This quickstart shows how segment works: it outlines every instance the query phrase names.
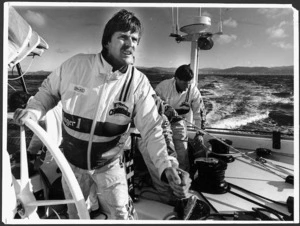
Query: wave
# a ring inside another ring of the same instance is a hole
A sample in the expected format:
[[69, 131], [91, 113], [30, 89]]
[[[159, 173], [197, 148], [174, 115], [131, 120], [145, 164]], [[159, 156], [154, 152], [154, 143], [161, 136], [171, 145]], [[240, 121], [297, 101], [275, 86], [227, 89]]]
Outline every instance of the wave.
[[283, 131], [290, 130], [293, 124], [294, 106], [293, 77], [287, 78], [270, 79], [269, 76], [210, 76], [206, 76], [198, 83], [198, 87], [203, 97], [207, 112], [206, 119], [207, 127], [235, 129], [253, 129], [265, 131], [270, 131], [279, 129]]
[[269, 117], [269, 112], [266, 112], [266, 113], [254, 115], [242, 115], [234, 117], [223, 119], [216, 122], [211, 123], [210, 126], [213, 128], [220, 128], [235, 129], [239, 128], [248, 124], [248, 123], [252, 123], [260, 120], [265, 119]]

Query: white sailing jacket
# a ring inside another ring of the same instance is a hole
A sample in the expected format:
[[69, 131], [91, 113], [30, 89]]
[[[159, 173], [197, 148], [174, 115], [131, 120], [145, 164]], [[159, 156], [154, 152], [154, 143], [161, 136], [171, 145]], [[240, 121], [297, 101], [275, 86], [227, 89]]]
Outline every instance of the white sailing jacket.
[[[166, 167], [172, 166], [171, 160], [177, 162], [177, 160], [168, 155], [161, 127], [162, 119], [158, 113], [153, 99], [150, 94], [153, 90], [146, 76], [131, 65], [129, 65], [125, 72], [118, 71], [112, 72], [112, 67], [104, 59], [101, 54], [78, 54], [65, 62], [45, 79], [34, 98], [27, 107], [39, 118], [56, 105], [59, 100], [61, 100], [63, 111], [63, 150], [66, 157], [71, 163], [79, 167], [86, 169], [101, 167], [106, 160], [113, 157], [108, 153], [120, 153], [128, 136], [127, 132], [133, 119], [136, 127], [140, 132], [147, 145], [151, 159], [161, 174]], [[88, 150], [90, 140], [92, 141], [90, 151]], [[90, 136], [91, 130], [95, 132]]]
[[155, 89], [156, 93], [165, 101], [170, 105], [176, 110], [178, 114], [184, 117], [192, 110], [193, 114], [193, 118], [197, 127], [203, 128], [203, 125], [206, 119], [206, 113], [204, 103], [201, 95], [195, 84], [191, 84], [187, 90], [180, 93], [177, 92], [175, 78], [173, 78], [164, 80], [157, 85]]

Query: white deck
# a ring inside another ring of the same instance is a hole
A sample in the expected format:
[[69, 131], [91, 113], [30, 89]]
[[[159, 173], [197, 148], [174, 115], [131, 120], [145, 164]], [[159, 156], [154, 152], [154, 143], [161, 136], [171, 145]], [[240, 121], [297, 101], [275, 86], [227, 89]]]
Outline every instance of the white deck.
[[[288, 197], [290, 196], [294, 197], [294, 186], [285, 182], [282, 178], [266, 171], [259, 166], [254, 164], [242, 157], [238, 157], [234, 162], [228, 164], [225, 174], [225, 181], [243, 188], [260, 195], [284, 204], [286, 204]], [[255, 204], [228, 192], [224, 194], [214, 194], [202, 193], [214, 208], [220, 213], [232, 213], [236, 211], [252, 211], [252, 207], [262, 207]], [[173, 211], [173, 207], [153, 201], [147, 200], [141, 198], [135, 205], [140, 220], [162, 220], [165, 216]], [[281, 212], [287, 215], [290, 215], [286, 207], [278, 205], [266, 200], [257, 197], [239, 190], [233, 188], [230, 190], [256, 201], [261, 204]], [[293, 167], [292, 165], [272, 160], [267, 161], [286, 167], [283, 169], [292, 175], [293, 173]], [[201, 196], [197, 196], [204, 201]], [[274, 171], [280, 174], [280, 171]], [[210, 212], [214, 212], [212, 208]], [[289, 171], [285, 168], [291, 169]]]
[[[260, 166], [252, 164], [251, 162], [241, 157], [236, 159], [233, 163], [229, 163], [225, 175], [226, 181], [260, 195], [279, 202], [286, 203], [289, 196], [294, 196], [294, 186], [285, 182], [282, 178], [276, 175], [270, 173], [264, 170]], [[258, 206], [250, 202], [240, 198], [234, 195], [229, 193], [218, 195], [208, 194], [206, 193], [204, 194], [214, 207], [220, 212], [235, 211], [247, 210], [251, 211], [253, 207], [258, 207]], [[249, 195], [246, 193], [235, 189], [231, 189], [235, 192], [239, 193], [256, 201], [260, 203], [273, 208], [284, 213], [288, 214], [287, 208], [277, 205], [273, 204], [260, 198], [257, 198], [253, 195]], [[274, 161], [275, 164], [281, 164], [279, 163]], [[285, 164], [285, 166], [290, 167], [289, 165]]]

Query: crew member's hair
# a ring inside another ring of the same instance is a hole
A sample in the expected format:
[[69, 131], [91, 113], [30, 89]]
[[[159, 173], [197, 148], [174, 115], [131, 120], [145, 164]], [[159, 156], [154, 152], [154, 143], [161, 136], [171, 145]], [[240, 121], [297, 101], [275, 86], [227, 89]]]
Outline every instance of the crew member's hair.
[[191, 68], [190, 69], [190, 65], [182, 65], [176, 69], [175, 73], [175, 77], [179, 79], [179, 80], [188, 81], [192, 80], [194, 76], [194, 74]]
[[140, 40], [142, 32], [142, 28], [140, 20], [134, 15], [135, 14], [124, 9], [122, 9], [117, 13], [109, 20], [105, 26], [102, 39], [102, 43], [103, 51], [105, 52], [107, 51], [106, 46], [111, 40], [112, 35], [116, 32], [120, 31], [122, 32], [126, 32], [130, 31], [133, 33], [138, 31], [139, 35], [138, 43]]
[[9, 96], [8, 100], [8, 104], [9, 110], [10, 112], [14, 112], [17, 108], [25, 108], [29, 99], [31, 96], [31, 95], [23, 91], [16, 91]]

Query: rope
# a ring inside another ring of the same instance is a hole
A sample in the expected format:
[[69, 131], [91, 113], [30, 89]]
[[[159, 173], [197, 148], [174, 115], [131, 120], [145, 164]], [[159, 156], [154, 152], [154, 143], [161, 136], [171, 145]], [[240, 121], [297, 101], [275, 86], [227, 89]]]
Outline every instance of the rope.
[[8, 78], [9, 81], [12, 81], [17, 80], [21, 78], [27, 73], [33, 62], [34, 58], [34, 56], [33, 56], [31, 61], [25, 72], [24, 72], [19, 76], [15, 78]]
[[16, 90], [13, 86], [8, 83], [8, 86], [14, 90], [15, 92]]
[[220, 139], [217, 137], [210, 134], [199, 127], [195, 125], [187, 120], [183, 118], [186, 122], [192, 125], [202, 133], [205, 135], [208, 135], [216, 139], [223, 144], [227, 146], [233, 150], [239, 153], [245, 158], [251, 161], [251, 163], [257, 164], [262, 167], [262, 169], [266, 170], [267, 171], [272, 174], [276, 175], [281, 178], [285, 180], [286, 178], [283, 176], [269, 169], [268, 167], [252, 158], [249, 156], [245, 154], [241, 151], [237, 149], [230, 145], [229, 145], [221, 139]]
[[236, 185], [235, 184], [229, 183], [229, 185], [235, 188], [248, 193], [254, 195], [258, 197], [269, 201], [282, 206], [286, 207], [287, 205], [283, 203], [276, 201], [260, 195], [256, 193], [250, 191]]
[[276, 213], [281, 215], [286, 218], [289, 218], [289, 216], [281, 212], [267, 206], [258, 202], [256, 202], [256, 201], [246, 197], [230, 190], [229, 189], [229, 193], [230, 193], [246, 200], [253, 203], [266, 209], [270, 211], [272, 211]]

